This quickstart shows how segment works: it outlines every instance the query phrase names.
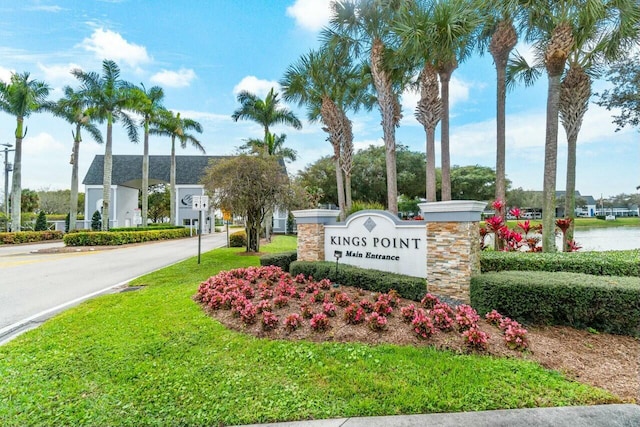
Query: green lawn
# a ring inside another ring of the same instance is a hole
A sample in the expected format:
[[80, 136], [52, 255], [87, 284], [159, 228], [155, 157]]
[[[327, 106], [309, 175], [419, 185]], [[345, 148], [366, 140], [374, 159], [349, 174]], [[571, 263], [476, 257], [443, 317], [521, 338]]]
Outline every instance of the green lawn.
[[[470, 355], [461, 355], [424, 348], [351, 344], [268, 341], [230, 331], [208, 316], [191, 299], [201, 281], [223, 269], [260, 264], [256, 256], [239, 256], [237, 248], [217, 250], [203, 254], [201, 265], [194, 258], [138, 279], [132, 285], [149, 285], [141, 290], [99, 297], [67, 311], [0, 348], [0, 425], [212, 425], [355, 416], [464, 411], [527, 407], [609, 403], [619, 401], [607, 392], [568, 380], [531, 362]], [[279, 237], [263, 251], [289, 250], [296, 246], [293, 237]]]

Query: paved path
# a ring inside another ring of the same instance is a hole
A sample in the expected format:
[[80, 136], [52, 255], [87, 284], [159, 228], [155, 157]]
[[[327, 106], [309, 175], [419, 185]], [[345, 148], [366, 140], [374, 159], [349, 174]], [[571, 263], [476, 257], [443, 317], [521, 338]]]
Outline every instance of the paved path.
[[[197, 237], [125, 246], [120, 248], [105, 250], [51, 253], [39, 253], [34, 251], [63, 247], [63, 243], [48, 243], [0, 247], [0, 343], [6, 341], [7, 337], [28, 326], [31, 322], [38, 321], [69, 306], [123, 284], [134, 278], [190, 257], [197, 256]], [[222, 233], [202, 235], [202, 252], [226, 245], [226, 234]]]
[[263, 427], [271, 426], [276, 427], [412, 427], [559, 427], [635, 427], [640, 426], [640, 406], [629, 404], [621, 405], [606, 405], [505, 410], [417, 415], [348, 418], [253, 425]]

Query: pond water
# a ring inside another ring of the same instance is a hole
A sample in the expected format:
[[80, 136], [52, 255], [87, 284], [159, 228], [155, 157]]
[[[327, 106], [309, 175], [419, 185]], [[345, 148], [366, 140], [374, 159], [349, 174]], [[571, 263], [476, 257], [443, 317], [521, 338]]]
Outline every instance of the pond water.
[[[582, 247], [579, 251], [599, 251], [636, 249], [640, 248], [640, 227], [612, 227], [604, 228], [576, 229], [574, 233], [574, 240]], [[556, 241], [559, 248], [561, 247], [561, 239], [559, 236]]]

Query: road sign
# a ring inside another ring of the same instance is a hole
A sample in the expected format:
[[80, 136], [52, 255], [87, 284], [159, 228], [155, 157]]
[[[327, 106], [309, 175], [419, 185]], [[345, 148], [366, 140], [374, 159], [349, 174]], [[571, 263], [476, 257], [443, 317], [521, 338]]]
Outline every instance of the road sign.
[[222, 208], [223, 220], [228, 221], [232, 220], [231, 219], [231, 211], [223, 209]]
[[205, 195], [200, 197], [201, 200], [200, 209], [204, 211], [208, 210], [209, 206], [209, 197]]
[[201, 196], [197, 196], [195, 195], [193, 196], [192, 197], [192, 209], [195, 210], [201, 210]]

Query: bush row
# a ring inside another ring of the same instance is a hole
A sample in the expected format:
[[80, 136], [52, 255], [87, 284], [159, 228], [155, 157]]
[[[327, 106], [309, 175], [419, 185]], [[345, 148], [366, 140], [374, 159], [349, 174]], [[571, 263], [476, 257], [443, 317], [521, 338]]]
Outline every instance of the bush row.
[[45, 231], [35, 231], [13, 232], [0, 232], [0, 244], [15, 244], [35, 242], [54, 240], [58, 240], [63, 238], [63, 233], [60, 231], [55, 231], [47, 230]]
[[183, 226], [179, 226], [168, 224], [159, 224], [157, 225], [150, 225], [146, 227], [118, 227], [110, 228], [109, 231], [114, 232], [129, 232], [158, 230], [173, 229], [180, 229], [185, 227]]
[[312, 276], [315, 280], [328, 279], [346, 286], [352, 286], [371, 291], [386, 293], [394, 288], [402, 297], [416, 301], [420, 301], [427, 291], [425, 279], [380, 271], [360, 268], [353, 266], [341, 264], [336, 273], [336, 264], [328, 261], [318, 262], [294, 261], [290, 267], [290, 271], [293, 276], [300, 274], [308, 275]]
[[640, 250], [628, 250], [625, 251], [554, 253], [529, 253], [485, 251], [481, 253], [481, 271], [485, 272], [510, 270], [515, 271], [527, 270], [531, 271], [568, 272], [598, 275], [640, 277]]
[[187, 237], [190, 235], [190, 230], [186, 228], [148, 231], [122, 232], [82, 232], [67, 234], [64, 237], [64, 243], [68, 246], [108, 246], [159, 240], [164, 240]]
[[593, 328], [599, 331], [640, 337], [640, 277], [600, 276], [575, 273], [502, 271], [472, 276], [470, 289], [471, 305], [482, 315], [494, 309], [505, 315], [524, 323], [563, 325], [579, 328]]
[[264, 255], [260, 257], [260, 266], [267, 266], [272, 265], [280, 267], [284, 271], [288, 272], [290, 268], [291, 263], [297, 260], [297, 251], [291, 251], [287, 252], [271, 254]]

